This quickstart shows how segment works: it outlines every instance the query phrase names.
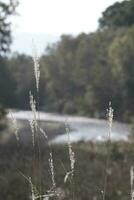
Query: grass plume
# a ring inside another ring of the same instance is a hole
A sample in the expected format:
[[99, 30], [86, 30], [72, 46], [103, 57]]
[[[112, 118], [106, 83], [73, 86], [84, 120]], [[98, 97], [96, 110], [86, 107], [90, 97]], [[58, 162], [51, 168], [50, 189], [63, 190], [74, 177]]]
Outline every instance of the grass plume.
[[106, 142], [107, 150], [106, 164], [104, 176], [104, 187], [102, 191], [101, 190], [103, 199], [104, 200], [106, 199], [107, 183], [108, 181], [107, 178], [108, 180], [108, 175], [110, 160], [110, 151], [111, 137], [112, 131], [113, 117], [113, 113], [114, 111], [111, 105], [111, 102], [109, 102], [109, 109], [108, 107], [107, 112], [108, 128], [108, 134]]
[[131, 166], [130, 171], [130, 179], [131, 193], [131, 200], [134, 200], [134, 170], [133, 166]]
[[13, 128], [13, 132], [15, 135], [17, 141], [19, 141], [19, 132], [18, 134], [19, 130], [18, 126], [17, 121], [12, 112], [13, 111], [9, 111], [11, 117]]
[[36, 49], [34, 45], [33, 46], [33, 56], [34, 70], [34, 74], [36, 82], [36, 87], [38, 94], [39, 92], [39, 86], [40, 74], [40, 70], [39, 57], [37, 55]]

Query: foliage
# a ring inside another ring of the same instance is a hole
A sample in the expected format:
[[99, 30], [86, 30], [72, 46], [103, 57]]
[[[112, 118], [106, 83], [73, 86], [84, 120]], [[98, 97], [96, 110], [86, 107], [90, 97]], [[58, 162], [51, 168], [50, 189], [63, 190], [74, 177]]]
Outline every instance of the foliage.
[[12, 16], [15, 12], [16, 7], [18, 4], [19, 3], [15, 0], [10, 0], [6, 2], [5, 2], [1, 0], [0, 3], [0, 56], [3, 52], [4, 53], [9, 50], [9, 46], [11, 42], [11, 24], [9, 19], [11, 15]]
[[[6, 58], [4, 58], [5, 53], [8, 51], [9, 51], [9, 47], [11, 43], [11, 27], [10, 18], [15, 12], [16, 7], [18, 4], [19, 3], [15, 0], [4, 1], [0, 0], [0, 93], [1, 91], [0, 98], [0, 104], [2, 104], [4, 106], [13, 106], [14, 93], [13, 89], [15, 88], [14, 81], [12, 78], [12, 77], [9, 72], [9, 70], [7, 66], [7, 62]], [[2, 129], [5, 125], [5, 118], [3, 108], [0, 108], [0, 129]]]
[[126, 1], [118, 2], [117, 2], [107, 8], [102, 14], [102, 16], [99, 21], [100, 24], [100, 28], [108, 28], [115, 27], [113, 28], [124, 27], [129, 27], [133, 25], [134, 23], [134, 11], [133, 13], [134, 7], [134, 1], [132, 0], [124, 0]]
[[[130, 27], [132, 28], [127, 29], [127, 30], [126, 34], [121, 37], [119, 37], [115, 38], [115, 39], [111, 46], [110, 53], [113, 66], [113, 76], [115, 77], [116, 81], [118, 83], [120, 90], [118, 91], [122, 91], [122, 106], [125, 108], [122, 108], [126, 119], [133, 115], [134, 111], [133, 106], [132, 106], [134, 103], [134, 95], [133, 91], [134, 85], [134, 53], [133, 55], [134, 49], [134, 26]], [[127, 109], [127, 112], [124, 111]]]
[[9, 69], [7, 60], [5, 58], [1, 58], [0, 61], [0, 89], [1, 93], [0, 98], [0, 104], [1, 104], [6, 107], [14, 106], [15, 100], [14, 89], [15, 91], [15, 82], [11, 74]]
[[[133, 86], [133, 47], [134, 43], [133, 38], [133, 27], [129, 29], [124, 28], [115, 31], [114, 29], [109, 29], [89, 34], [81, 34], [77, 37], [73, 37], [69, 35], [63, 36], [59, 42], [47, 48], [47, 53], [41, 56], [40, 61], [41, 78], [40, 81], [40, 109], [55, 112], [86, 115], [93, 117], [105, 117], [105, 109], [109, 101], [112, 101], [113, 107], [115, 108], [115, 112], [118, 119], [124, 119], [128, 120], [131, 116], [133, 112], [132, 104], [133, 98], [133, 94], [132, 90]], [[15, 96], [14, 106], [24, 109], [29, 108], [28, 102], [29, 92], [32, 88], [33, 93], [35, 94], [34, 76], [32, 68], [33, 62], [30, 56], [17, 54], [8, 59], [7, 63], [11, 78], [10, 87], [12, 86], [12, 92]], [[8, 79], [5, 77], [5, 86]], [[7, 98], [3, 97], [5, 103]], [[7, 105], [11, 107], [11, 104]]]

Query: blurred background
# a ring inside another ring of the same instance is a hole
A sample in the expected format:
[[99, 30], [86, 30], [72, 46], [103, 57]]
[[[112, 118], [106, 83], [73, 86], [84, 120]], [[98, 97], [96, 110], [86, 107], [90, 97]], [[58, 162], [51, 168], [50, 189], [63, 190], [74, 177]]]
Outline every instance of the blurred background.
[[[41, 111], [40, 120], [40, 124], [47, 132], [49, 136], [49, 140], [59, 145], [54, 148], [57, 156], [61, 155], [61, 159], [65, 159], [62, 145], [66, 139], [65, 123], [67, 119], [70, 127], [71, 140], [75, 143], [75, 149], [78, 154], [79, 160], [85, 156], [89, 162], [93, 160], [89, 174], [89, 178], [83, 184], [84, 176], [84, 169], [80, 174], [80, 178], [75, 183], [80, 187], [76, 189], [78, 195], [76, 199], [89, 199], [89, 195], [94, 200], [102, 198], [100, 192], [103, 187], [103, 181], [96, 182], [103, 179], [103, 168], [105, 168], [105, 162], [106, 150], [104, 146], [107, 131], [106, 112], [110, 101], [114, 110], [114, 118], [113, 131], [111, 137], [113, 144], [111, 144], [111, 160], [114, 161], [108, 172], [110, 181], [114, 174], [118, 174], [117, 181], [117, 185], [115, 182], [109, 183], [109, 192], [106, 199], [120, 199], [127, 200], [129, 192], [129, 169], [133, 162], [133, 156], [127, 152], [134, 151], [133, 147], [128, 143], [133, 142], [134, 130], [134, 18], [134, 0], [124, 0], [120, 1], [114, 0], [96, 0], [92, 1], [86, 0], [54, 0], [40, 0], [36, 1], [28, 0], [0, 0], [0, 152], [2, 159], [0, 162], [0, 179], [2, 183], [0, 191], [0, 199], [10, 200], [25, 199], [29, 199], [27, 186], [24, 179], [17, 174], [20, 167], [26, 174], [31, 173], [30, 169], [32, 168], [30, 161], [32, 153], [32, 148], [29, 144], [31, 137], [29, 124], [27, 120], [31, 118], [29, 99], [29, 90], [36, 97], [36, 87], [34, 74], [33, 53], [33, 43], [35, 44], [40, 66], [40, 80], [38, 104], [38, 110]], [[20, 131], [21, 145], [26, 147], [18, 150], [12, 125], [12, 118], [8, 111], [11, 110], [17, 121]], [[61, 164], [56, 163], [57, 169], [59, 176], [58, 183], [60, 186], [63, 175], [61, 168]], [[61, 189], [65, 192], [62, 199], [70, 199], [68, 185]], [[84, 165], [86, 171], [89, 167], [85, 159], [85, 163], [79, 162], [78, 167], [79, 172]], [[44, 161], [48, 155], [46, 149], [46, 145], [42, 145], [45, 152]], [[120, 181], [124, 172], [124, 182]], [[20, 153], [23, 159], [18, 161]], [[93, 181], [92, 185], [90, 189], [88, 184]], [[92, 172], [95, 168], [96, 172]], [[48, 186], [44, 184], [44, 188]], [[127, 183], [126, 186], [122, 183]]]
[[[40, 78], [40, 84], [38, 110], [48, 113], [66, 114], [78, 116], [86, 116], [95, 119], [106, 119], [106, 110], [110, 101], [114, 110], [114, 120], [127, 123], [133, 123], [133, 118], [134, 110], [133, 106], [134, 102], [134, 94], [133, 90], [134, 86], [134, 76], [133, 37], [133, 1], [112, 1], [103, 0], [98, 3], [94, 1], [92, 3], [87, 0], [78, 2], [74, 1], [64, 1], [58, 0], [54, 2], [50, 1], [31, 1], [21, 0], [17, 1], [1, 2], [1, 35], [0, 52], [1, 56], [0, 63], [1, 70], [0, 71], [0, 102], [1, 108], [6, 110], [11, 109], [25, 111], [30, 109], [29, 100], [29, 90], [36, 96], [36, 91], [34, 73], [33, 58], [34, 50], [33, 43], [35, 43], [37, 53], [39, 57], [41, 77]], [[24, 114], [26, 119], [27, 113], [22, 112], [20, 117]]]
[[[21, 0], [18, 3], [13, 1], [12, 5], [5, 3], [5, 7], [1, 2], [1, 48], [0, 93], [0, 104], [6, 108], [29, 109], [28, 97], [29, 91], [34, 88], [32, 55], [33, 51], [32, 46], [32, 39], [37, 47], [37, 51], [40, 58], [40, 68], [41, 72], [40, 89], [40, 109], [44, 111], [84, 115], [100, 118], [105, 117], [105, 111], [109, 101], [111, 101], [115, 111], [115, 115], [118, 120], [125, 121], [130, 121], [134, 112], [133, 103], [134, 105], [134, 94], [133, 89], [134, 85], [133, 72], [134, 74], [133, 61], [133, 1], [126, 1], [120, 2], [104, 0], [98, 2], [80, 1], [57, 1], [53, 2], [49, 1], [31, 1]], [[6, 51], [10, 48], [10, 52]]]

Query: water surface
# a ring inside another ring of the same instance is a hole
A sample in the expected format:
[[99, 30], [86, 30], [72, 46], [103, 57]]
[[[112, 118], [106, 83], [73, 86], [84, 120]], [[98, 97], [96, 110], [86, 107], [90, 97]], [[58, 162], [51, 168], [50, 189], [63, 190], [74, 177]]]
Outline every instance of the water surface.
[[[70, 134], [70, 138], [72, 142], [75, 142], [83, 140], [84, 141], [103, 141], [107, 139], [108, 139], [108, 130], [109, 132], [108, 122], [105, 120], [94, 119], [85, 117], [74, 116], [66, 115], [62, 115], [54, 114], [50, 113], [40, 112], [38, 116], [38, 120], [44, 121], [67, 123], [69, 126], [71, 131]], [[129, 126], [127, 124], [116, 122], [113, 123], [113, 124], [111, 136], [111, 140], [115, 141], [122, 140], [127, 140], [130, 130]], [[21, 120], [28, 120], [33, 118], [33, 113], [30, 111], [15, 111], [17, 112], [13, 112], [13, 116], [17, 119]], [[62, 136], [61, 134], [56, 137], [53, 141], [53, 142], [58, 143], [62, 143], [67, 141], [67, 134], [63, 132]], [[8, 117], [11, 118], [10, 114], [8, 114]]]

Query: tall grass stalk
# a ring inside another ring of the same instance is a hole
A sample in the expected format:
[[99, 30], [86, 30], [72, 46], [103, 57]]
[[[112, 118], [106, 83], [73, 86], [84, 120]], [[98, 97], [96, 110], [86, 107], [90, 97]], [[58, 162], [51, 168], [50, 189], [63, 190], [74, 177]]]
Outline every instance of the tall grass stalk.
[[[33, 195], [34, 200], [37, 199], [49, 199], [50, 197], [57, 196], [56, 187], [55, 175], [53, 157], [51, 145], [48, 141], [48, 137], [46, 133], [40, 126], [38, 122], [39, 119], [40, 121], [39, 110], [39, 88], [40, 74], [40, 70], [39, 59], [36, 53], [36, 49], [34, 47], [34, 54], [33, 58], [34, 66], [34, 73], [36, 85], [37, 100], [35, 100], [31, 92], [29, 93], [30, 99], [30, 107], [32, 111], [33, 115], [33, 119], [32, 119], [29, 121], [31, 129], [32, 135], [32, 140], [34, 151], [34, 159], [36, 159], [35, 154], [36, 154], [35, 149], [35, 144], [36, 144], [35, 140], [37, 137], [38, 155], [38, 161], [40, 176], [38, 177], [39, 179], [39, 194], [37, 195]], [[41, 175], [43, 172], [42, 173], [41, 163], [42, 159], [41, 158], [40, 139], [40, 135], [39, 133], [43, 134], [44, 137], [47, 141], [49, 149], [49, 161], [48, 159], [50, 171], [52, 183], [52, 186], [48, 192], [47, 190], [47, 194], [43, 194], [42, 187], [42, 180]], [[35, 185], [31, 182], [28, 182], [33, 184], [29, 184], [31, 185]], [[34, 177], [34, 172], [33, 175]], [[31, 189], [32, 191], [32, 186]], [[33, 164], [34, 165], [34, 161]], [[34, 168], [34, 166], [32, 167]]]
[[36, 84], [36, 89], [39, 94], [39, 88], [40, 74], [40, 70], [39, 57], [38, 57], [36, 48], [33, 42], [33, 55], [34, 69], [34, 73]]
[[30, 90], [29, 95], [30, 103], [30, 107], [32, 111], [33, 115], [33, 119], [30, 119], [29, 121], [31, 129], [32, 134], [32, 138], [33, 148], [35, 144], [35, 132], [37, 132], [38, 125], [37, 124], [37, 116], [36, 105], [36, 101], [35, 101], [33, 96]]
[[130, 172], [130, 179], [131, 193], [131, 200], [134, 200], [134, 167], [132, 166], [131, 165]]
[[67, 137], [67, 141], [69, 154], [70, 164], [70, 168], [69, 172], [66, 173], [64, 180], [64, 182], [66, 182], [70, 175], [71, 176], [73, 177], [74, 175], [75, 159], [75, 155], [72, 149], [72, 144], [71, 143], [69, 129], [67, 123], [65, 128], [66, 128]]
[[52, 190], [55, 190], [56, 186], [55, 178], [54, 165], [52, 153], [51, 151], [50, 154], [49, 163], [51, 175], [52, 183]]
[[10, 110], [9, 112], [11, 117], [13, 128], [13, 132], [15, 135], [17, 141], [19, 141], [19, 132], [18, 134], [19, 130], [18, 126], [17, 121], [12, 112]]
[[67, 173], [66, 171], [66, 174], [64, 178], [64, 183], [66, 183], [68, 179], [69, 179], [69, 180], [71, 184], [72, 194], [72, 198], [73, 200], [75, 199], [75, 195], [74, 186], [75, 186], [74, 181], [74, 176], [75, 160], [75, 154], [73, 150], [70, 138], [70, 132], [67, 124], [65, 124], [65, 127], [67, 135], [67, 140], [68, 150], [70, 162], [70, 169]]
[[103, 200], [107, 199], [106, 198], [107, 187], [108, 179], [108, 172], [110, 161], [110, 155], [111, 139], [112, 128], [113, 120], [113, 113], [114, 111], [111, 105], [111, 102], [109, 102], [109, 108], [107, 110], [108, 128], [108, 133], [106, 142], [107, 150], [106, 164], [104, 176], [104, 187], [102, 192]]

